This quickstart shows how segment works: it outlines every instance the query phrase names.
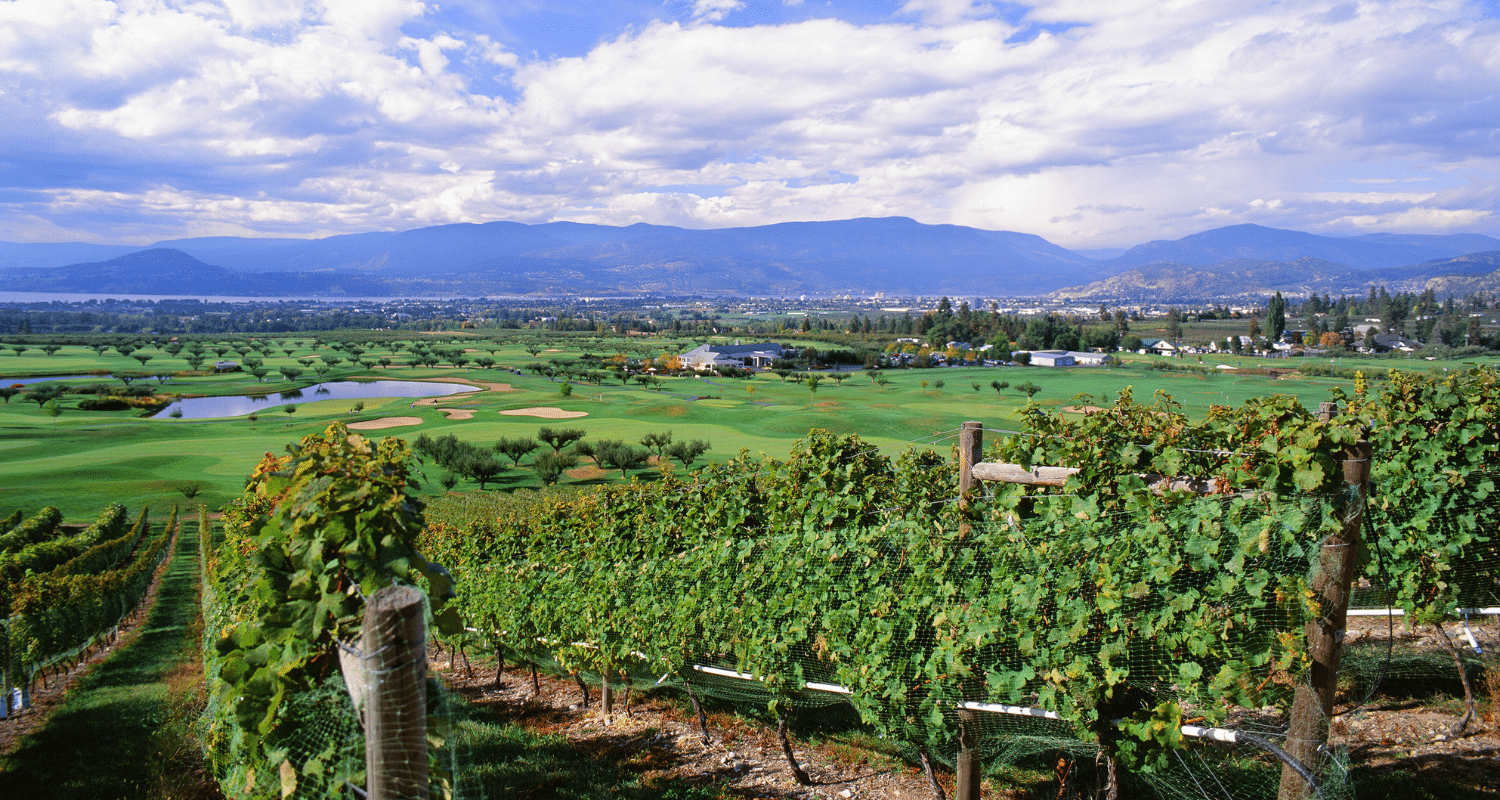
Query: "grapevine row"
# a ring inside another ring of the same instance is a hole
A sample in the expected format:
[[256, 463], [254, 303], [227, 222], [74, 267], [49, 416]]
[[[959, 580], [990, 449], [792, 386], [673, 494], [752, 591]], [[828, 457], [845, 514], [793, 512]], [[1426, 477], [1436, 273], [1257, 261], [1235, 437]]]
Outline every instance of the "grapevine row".
[[17, 589], [6, 625], [8, 639], [6, 673], [11, 682], [25, 682], [39, 669], [61, 658], [69, 657], [112, 629], [140, 603], [148, 589], [156, 569], [167, 556], [176, 531], [176, 509], [160, 531], [152, 537], [144, 520], [139, 527], [143, 539], [129, 559], [115, 568], [94, 574], [76, 574], [49, 576], [43, 580], [27, 580]]
[[[0, 536], [0, 554], [8, 554], [24, 548], [29, 545], [46, 541], [55, 535], [62, 521], [62, 515], [59, 509], [50, 506], [43, 509], [35, 516], [22, 522], [17, 518], [14, 523], [5, 527], [6, 532]], [[13, 518], [22, 512], [16, 511]]]
[[[12, 597], [20, 584], [30, 576], [34, 579], [43, 579], [55, 569], [84, 554], [102, 540], [114, 539], [124, 532], [128, 519], [125, 506], [111, 503], [91, 526], [75, 535], [38, 542], [18, 551], [0, 555], [0, 619], [10, 615]], [[145, 510], [137, 524], [138, 529], [145, 524]]]

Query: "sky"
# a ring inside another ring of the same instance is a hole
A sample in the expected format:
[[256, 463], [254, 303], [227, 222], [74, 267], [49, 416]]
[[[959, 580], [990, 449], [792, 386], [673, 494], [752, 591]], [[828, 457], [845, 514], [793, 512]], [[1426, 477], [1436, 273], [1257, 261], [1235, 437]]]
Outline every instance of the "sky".
[[148, 243], [162, 239], [217, 235], [306, 237], [493, 220], [660, 224], [704, 228], [885, 216], [1037, 234], [1068, 248], [1123, 247], [1243, 222], [1342, 236], [1376, 232], [1500, 234], [1500, 0], [1397, 2], [1251, 2], [1247, 0], [1060, 0], [1023, 4], [961, 0], [504, 0], [0, 0], [0, 241]]

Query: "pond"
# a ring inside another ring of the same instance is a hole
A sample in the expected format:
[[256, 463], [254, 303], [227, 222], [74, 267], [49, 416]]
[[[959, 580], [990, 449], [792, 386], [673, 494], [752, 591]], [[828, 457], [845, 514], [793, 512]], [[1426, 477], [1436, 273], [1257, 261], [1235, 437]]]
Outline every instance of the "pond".
[[190, 398], [175, 401], [158, 412], [152, 418], [172, 418], [174, 409], [181, 411], [180, 417], [184, 419], [209, 419], [233, 417], [270, 411], [279, 412], [285, 405], [333, 399], [352, 400], [372, 398], [409, 397], [413, 398], [441, 396], [480, 391], [480, 387], [464, 384], [417, 381], [380, 380], [368, 382], [340, 381], [316, 384], [302, 389], [259, 396], [245, 395]]
[[109, 376], [93, 375], [69, 375], [63, 376], [28, 377], [24, 378], [0, 378], [0, 386], [6, 386], [27, 385], [46, 382], [78, 380], [91, 378], [101, 382], [109, 382]]

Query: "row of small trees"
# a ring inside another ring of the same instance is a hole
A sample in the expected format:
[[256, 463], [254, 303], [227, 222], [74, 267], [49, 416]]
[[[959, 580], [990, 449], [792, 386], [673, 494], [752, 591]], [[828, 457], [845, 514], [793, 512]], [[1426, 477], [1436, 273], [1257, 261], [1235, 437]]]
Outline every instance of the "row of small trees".
[[[586, 432], [580, 429], [541, 427], [535, 437], [502, 437], [488, 447], [463, 440], [452, 434], [435, 438], [421, 433], [414, 444], [414, 450], [450, 473], [439, 481], [447, 488], [453, 488], [459, 475], [479, 483], [482, 490], [509, 468], [520, 468], [522, 459], [540, 448], [539, 441], [552, 449], [533, 457], [530, 467], [545, 485], [555, 484], [566, 470], [577, 465], [582, 458], [589, 458], [599, 469], [620, 469], [623, 478], [632, 470], [644, 467], [654, 454], [659, 464], [669, 458], [679, 461], [686, 470], [711, 447], [710, 443], [698, 439], [674, 441], [672, 431], [649, 433], [640, 438], [640, 448], [622, 440], [602, 439], [596, 442], [585, 441]], [[511, 459], [512, 465], [505, 465], [500, 456]]]

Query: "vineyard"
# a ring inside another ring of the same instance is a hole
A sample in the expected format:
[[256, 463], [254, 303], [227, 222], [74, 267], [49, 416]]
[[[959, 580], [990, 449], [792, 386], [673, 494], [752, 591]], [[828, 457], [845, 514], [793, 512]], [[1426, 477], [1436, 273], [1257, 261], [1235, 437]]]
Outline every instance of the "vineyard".
[[91, 525], [70, 535], [59, 510], [49, 506], [30, 518], [12, 517], [2, 524], [8, 529], [0, 538], [0, 653], [4, 692], [13, 709], [28, 705], [31, 685], [36, 681], [47, 683], [49, 672], [66, 667], [103, 641], [114, 639], [119, 623], [139, 605], [157, 568], [166, 557], [177, 528], [175, 508], [159, 531], [153, 535], [147, 509], [142, 509], [132, 526], [125, 507], [114, 503], [105, 509]]
[[[1108, 769], [1108, 785], [1148, 785], [1160, 794], [1195, 794], [1185, 786], [1226, 786], [1233, 796], [1302, 796], [1274, 755], [1278, 744], [1313, 755], [1309, 777], [1324, 798], [1351, 793], [1339, 755], [1286, 740], [1298, 692], [1317, 672], [1309, 641], [1319, 628], [1344, 629], [1320, 603], [1324, 554], [1354, 514], [1364, 515], [1357, 602], [1398, 607], [1415, 623], [1432, 625], [1461, 609], [1500, 607], [1491, 460], [1500, 441], [1500, 409], [1494, 376], [1477, 372], [1440, 382], [1394, 375], [1378, 396], [1360, 384], [1341, 412], [1325, 422], [1285, 397], [1214, 409], [1206, 421], [1191, 425], [1165, 396], [1143, 406], [1124, 392], [1110, 409], [1073, 421], [1037, 412], [991, 447], [987, 458], [1023, 467], [1078, 466], [1060, 486], [985, 483], [970, 499], [957, 496], [957, 465], [930, 449], [908, 448], [890, 457], [851, 437], [812, 433], [784, 463], [741, 458], [680, 481], [671, 478], [572, 498], [541, 499], [465, 527], [433, 525], [423, 534], [422, 552], [452, 569], [469, 634], [504, 659], [531, 661], [591, 683], [644, 688], [664, 685], [765, 705], [776, 715], [793, 706], [850, 704], [881, 737], [904, 743], [914, 763], [974, 757], [1015, 762], [1043, 753], [1068, 753], [1075, 770]], [[1350, 449], [1363, 438], [1372, 445], [1371, 497], [1344, 482]], [[1152, 490], [1148, 475], [1173, 476], [1210, 487], [1208, 493]], [[1340, 701], [1374, 690], [1375, 671], [1351, 669]], [[1327, 739], [1327, 715], [1308, 729]], [[1472, 669], [1452, 650], [1466, 680]], [[1406, 668], [1432, 669], [1431, 658]]]
[[[400, 438], [372, 443], [335, 424], [259, 464], [217, 536], [200, 510], [204, 669], [210, 694], [202, 725], [207, 765], [228, 796], [326, 797], [370, 782], [364, 747], [373, 722], [360, 698], [366, 601], [394, 585], [421, 587], [431, 636], [451, 649], [483, 653], [599, 688], [606, 718], [617, 692], [681, 691], [698, 708], [706, 696], [764, 710], [777, 725], [789, 776], [806, 784], [786, 720], [836, 708], [927, 772], [954, 770], [961, 798], [977, 797], [980, 771], [1045, 762], [1070, 793], [1133, 797], [1353, 797], [1349, 754], [1326, 744], [1335, 717], [1364, 704], [1382, 684], [1432, 674], [1463, 688], [1452, 736], [1477, 723], [1478, 683], [1492, 667], [1444, 622], [1500, 613], [1500, 510], [1491, 466], [1500, 450], [1500, 385], [1492, 373], [1472, 370], [1441, 380], [1393, 373], [1374, 390], [1363, 381], [1320, 414], [1282, 396], [1217, 407], [1195, 423], [1165, 394], [1140, 403], [1126, 389], [1096, 413], [1068, 418], [1028, 407], [1017, 430], [984, 429], [989, 448], [974, 454], [976, 425], [877, 449], [853, 436], [811, 431], [784, 461], [741, 455], [691, 474], [582, 491], [521, 493], [450, 522], [425, 519], [415, 456]], [[112, 505], [75, 533], [53, 508], [0, 521], [0, 573], [6, 688], [28, 686], [104, 637], [139, 600], [177, 530], [176, 512], [155, 532], [147, 514]], [[421, 767], [437, 797], [467, 797], [466, 772], [440, 682], [424, 677], [408, 688], [425, 708]], [[1345, 609], [1433, 632], [1435, 648], [1400, 650], [1378, 635], [1345, 640]]]

